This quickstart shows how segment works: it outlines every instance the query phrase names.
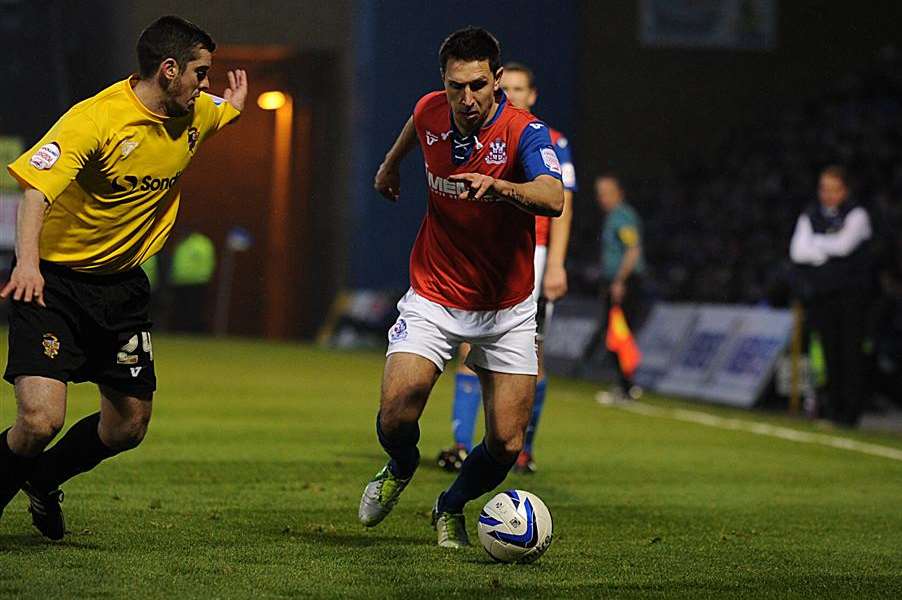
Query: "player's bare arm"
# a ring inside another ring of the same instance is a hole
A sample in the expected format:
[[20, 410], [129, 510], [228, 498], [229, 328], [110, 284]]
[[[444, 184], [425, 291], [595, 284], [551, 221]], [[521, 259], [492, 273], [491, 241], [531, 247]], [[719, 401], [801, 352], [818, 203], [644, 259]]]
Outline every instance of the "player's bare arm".
[[392, 201], [397, 201], [400, 194], [400, 165], [402, 160], [414, 147], [417, 143], [417, 136], [412, 115], [407, 121], [395, 142], [386, 155], [376, 174], [374, 181], [374, 189], [386, 198]]
[[35, 300], [40, 306], [45, 306], [43, 295], [44, 281], [39, 269], [39, 242], [47, 201], [41, 191], [31, 188], [26, 190], [17, 210], [16, 253], [17, 263], [7, 284], [0, 293], [0, 297], [6, 299], [11, 293], [14, 300], [28, 302]]
[[476, 173], [464, 173], [450, 176], [449, 180], [467, 183], [469, 187], [459, 195], [462, 200], [483, 200], [488, 193], [488, 198], [496, 198], [506, 201], [531, 214], [545, 216], [557, 217], [561, 215], [564, 205], [562, 182], [556, 178], [549, 175], [541, 175], [532, 181], [524, 183], [515, 183]]
[[620, 267], [616, 276], [611, 284], [610, 291], [613, 302], [617, 304], [621, 303], [626, 293], [626, 282], [638, 261], [641, 254], [641, 246], [637, 244], [627, 249]]
[[551, 221], [545, 274], [543, 280], [543, 294], [549, 301], [554, 301], [564, 296], [568, 290], [565, 262], [569, 241], [572, 216], [573, 193], [564, 189], [564, 204], [562, 213], [559, 217]]
[[227, 75], [229, 84], [223, 95], [224, 100], [233, 106], [239, 112], [243, 111], [248, 91], [247, 78], [246, 72], [240, 68], [234, 71], [229, 71]]

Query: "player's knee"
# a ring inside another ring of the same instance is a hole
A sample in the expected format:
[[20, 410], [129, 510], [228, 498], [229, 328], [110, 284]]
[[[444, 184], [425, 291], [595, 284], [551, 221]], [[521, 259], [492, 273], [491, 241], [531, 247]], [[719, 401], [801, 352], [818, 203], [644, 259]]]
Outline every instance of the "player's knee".
[[418, 412], [409, 406], [395, 405], [391, 407], [383, 406], [380, 416], [380, 424], [383, 431], [387, 433], [392, 432], [402, 427], [407, 424], [416, 422], [419, 416]]
[[146, 435], [149, 424], [150, 413], [137, 415], [113, 430], [114, 431], [103, 432], [104, 442], [113, 450], [120, 452], [126, 451], [135, 448], [142, 442]]
[[524, 438], [522, 434], [513, 434], [497, 434], [491, 439], [485, 439], [490, 453], [499, 463], [506, 464], [514, 462], [522, 450], [524, 442]]
[[417, 421], [430, 392], [430, 385], [412, 385], [384, 397], [381, 407], [381, 425], [384, 430], [392, 430], [405, 424]]
[[28, 411], [19, 415], [17, 425], [21, 428], [20, 432], [27, 441], [29, 446], [42, 448], [51, 442], [60, 431], [64, 424], [64, 415], [49, 414], [37, 411]]

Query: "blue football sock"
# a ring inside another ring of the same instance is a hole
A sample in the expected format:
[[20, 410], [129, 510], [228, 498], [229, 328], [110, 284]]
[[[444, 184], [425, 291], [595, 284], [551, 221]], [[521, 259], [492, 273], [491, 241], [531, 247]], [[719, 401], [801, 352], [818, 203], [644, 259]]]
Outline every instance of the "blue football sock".
[[390, 457], [389, 468], [393, 475], [402, 479], [408, 479], [413, 475], [419, 463], [420, 455], [417, 446], [420, 435], [418, 423], [410, 423], [401, 425], [389, 436], [382, 430], [380, 414], [377, 414], [376, 425], [377, 436], [380, 443]]
[[452, 409], [452, 427], [455, 444], [464, 446], [469, 453], [472, 444], [476, 421], [481, 399], [481, 391], [479, 379], [475, 374], [457, 373], [455, 380], [455, 391]]
[[535, 435], [544, 405], [546, 396], [547, 380], [543, 379], [537, 383], [536, 387], [535, 398], [531, 414], [531, 418], [526, 431], [523, 451], [529, 454], [533, 453], [533, 443]]
[[442, 495], [438, 508], [439, 512], [448, 512], [454, 514], [461, 513], [466, 502], [474, 499], [494, 489], [504, 481], [513, 464], [503, 464], [496, 460], [488, 451], [484, 443], [480, 443], [469, 454], [462, 467], [460, 472], [448, 490]]

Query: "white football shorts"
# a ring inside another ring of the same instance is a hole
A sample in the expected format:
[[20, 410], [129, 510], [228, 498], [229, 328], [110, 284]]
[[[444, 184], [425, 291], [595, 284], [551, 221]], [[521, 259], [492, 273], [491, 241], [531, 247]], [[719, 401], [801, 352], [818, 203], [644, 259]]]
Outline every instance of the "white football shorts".
[[[544, 245], [537, 245], [535, 249], [534, 262], [535, 281], [534, 282], [533, 299], [538, 302], [539, 297], [543, 295], [543, 283], [547, 260], [548, 247]], [[542, 340], [549, 321], [553, 312], [554, 303], [546, 300], [544, 304], [544, 314], [537, 317], [539, 323], [538, 334], [539, 339]]]
[[532, 296], [536, 302], [542, 294], [543, 283], [548, 251], [547, 246], [541, 245], [537, 245], [535, 248], [534, 259], [534, 274], [535, 272], [534, 288]]
[[466, 365], [501, 373], [536, 375], [538, 371], [536, 329], [536, 301], [531, 297], [510, 308], [486, 311], [471, 311], [446, 307], [422, 297], [411, 288], [398, 303], [399, 317], [388, 333], [388, 355], [401, 352], [419, 355], [431, 361], [442, 371], [462, 341], [472, 345]]

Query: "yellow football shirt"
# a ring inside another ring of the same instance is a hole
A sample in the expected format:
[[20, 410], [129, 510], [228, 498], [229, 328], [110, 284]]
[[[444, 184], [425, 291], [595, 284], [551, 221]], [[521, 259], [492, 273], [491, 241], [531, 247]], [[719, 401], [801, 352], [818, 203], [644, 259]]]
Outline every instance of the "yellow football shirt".
[[113, 85], [68, 110], [38, 143], [7, 167], [23, 188], [34, 188], [43, 193], [50, 205], [45, 216], [40, 242], [40, 258], [80, 271], [98, 273], [117, 273], [136, 267], [162, 248], [175, 221], [180, 199], [180, 178], [202, 142], [237, 117], [240, 112], [222, 99], [203, 93], [197, 98], [193, 111], [185, 116], [170, 118], [155, 114], [142, 104], [132, 89], [134, 78]]

